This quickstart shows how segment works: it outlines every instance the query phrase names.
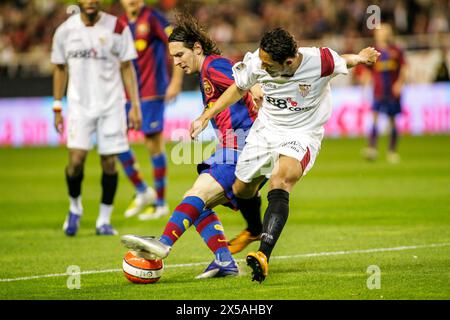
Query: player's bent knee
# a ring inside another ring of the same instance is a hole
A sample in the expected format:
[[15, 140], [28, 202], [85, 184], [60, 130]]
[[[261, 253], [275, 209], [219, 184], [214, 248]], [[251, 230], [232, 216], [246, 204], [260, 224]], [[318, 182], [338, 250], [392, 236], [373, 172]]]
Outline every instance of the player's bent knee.
[[244, 199], [249, 199], [253, 198], [257, 191], [256, 188], [254, 188], [245, 184], [241, 183], [237, 183], [233, 184], [233, 192], [236, 197]]
[[301, 176], [301, 175], [294, 174], [292, 175], [281, 177], [272, 177], [270, 181], [270, 188], [273, 189], [281, 189], [290, 192], [296, 183], [300, 180]]
[[116, 161], [115, 156], [102, 156], [101, 159], [102, 167], [103, 171], [107, 174], [114, 174], [116, 171], [116, 166], [115, 168]]

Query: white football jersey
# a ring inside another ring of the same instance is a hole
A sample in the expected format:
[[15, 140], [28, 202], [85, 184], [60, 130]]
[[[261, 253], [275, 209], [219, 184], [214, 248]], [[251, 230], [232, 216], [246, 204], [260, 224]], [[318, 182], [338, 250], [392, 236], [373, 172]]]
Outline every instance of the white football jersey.
[[120, 69], [121, 62], [132, 60], [137, 57], [133, 39], [129, 27], [114, 16], [100, 11], [100, 18], [94, 26], [89, 27], [84, 24], [79, 13], [73, 15], [57, 28], [53, 40], [51, 59], [52, 64], [67, 64], [69, 75], [67, 95], [69, 112], [94, 117], [117, 108], [123, 108], [125, 103], [125, 94]]
[[299, 48], [298, 52], [303, 56], [302, 62], [292, 77], [271, 77], [261, 66], [261, 61], [259, 57], [259, 49], [253, 53], [247, 53], [242, 62], [236, 63], [233, 67], [233, 73], [236, 85], [243, 90], [248, 90], [257, 83], [261, 85], [264, 95], [264, 100], [257, 118], [268, 128], [280, 133], [295, 134], [308, 133], [322, 140], [324, 130], [323, 126], [331, 116], [331, 109], [330, 80], [335, 75], [348, 73], [346, 61], [334, 51], [328, 48], [314, 48]]

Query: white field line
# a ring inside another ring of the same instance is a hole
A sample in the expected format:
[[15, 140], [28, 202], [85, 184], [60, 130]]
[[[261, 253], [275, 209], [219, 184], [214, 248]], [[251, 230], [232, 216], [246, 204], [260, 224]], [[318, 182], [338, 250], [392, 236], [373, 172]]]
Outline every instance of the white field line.
[[[368, 249], [352, 250], [342, 251], [324, 252], [312, 253], [283, 256], [275, 256], [271, 257], [271, 260], [278, 259], [284, 259], [307, 258], [312, 257], [333, 256], [366, 253], [388, 252], [393, 251], [400, 251], [427, 248], [437, 248], [450, 246], [450, 243], [436, 243], [434, 244], [405, 246], [386, 248], [378, 248]], [[123, 269], [105, 269], [103, 270], [93, 270], [83, 271], [79, 273], [64, 273], [40, 275], [12, 278], [0, 279], [0, 282], [9, 282], [30, 280], [47, 278], [71, 276], [79, 274], [81, 275], [105, 273], [119, 272]], [[164, 268], [179, 268], [197, 266], [205, 265], [211, 262], [199, 262], [197, 263], [177, 264], [167, 265]], [[243, 262], [245, 259], [238, 259], [237, 262]]]

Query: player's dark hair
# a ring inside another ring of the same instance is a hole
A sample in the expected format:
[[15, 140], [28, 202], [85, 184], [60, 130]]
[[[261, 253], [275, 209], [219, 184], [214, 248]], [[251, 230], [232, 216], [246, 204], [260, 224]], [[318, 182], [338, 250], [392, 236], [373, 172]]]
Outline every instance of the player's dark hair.
[[205, 54], [208, 55], [212, 54], [221, 55], [221, 51], [219, 50], [215, 42], [211, 39], [207, 33], [200, 25], [196, 19], [191, 15], [187, 13], [177, 13], [175, 26], [176, 25], [168, 39], [169, 42], [183, 42], [186, 48], [193, 49], [195, 42], [199, 42], [201, 45]]
[[260, 48], [269, 54], [273, 60], [281, 64], [283, 64], [286, 59], [291, 57], [295, 57], [297, 50], [297, 45], [295, 40], [293, 36], [288, 32], [282, 28], [275, 28], [275, 29], [265, 32], [261, 40], [260, 44]]

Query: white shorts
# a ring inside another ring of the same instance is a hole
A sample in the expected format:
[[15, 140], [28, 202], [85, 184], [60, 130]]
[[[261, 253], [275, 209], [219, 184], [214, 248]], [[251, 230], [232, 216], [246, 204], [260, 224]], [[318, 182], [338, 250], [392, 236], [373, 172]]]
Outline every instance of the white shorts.
[[91, 150], [94, 144], [93, 135], [95, 132], [96, 141], [99, 155], [109, 155], [118, 154], [127, 151], [129, 147], [127, 135], [127, 123], [126, 119], [125, 108], [121, 108], [116, 111], [108, 113], [97, 117], [92, 117], [69, 113], [68, 117], [67, 138], [67, 148], [72, 149]]
[[253, 125], [246, 140], [246, 144], [243, 149], [241, 154], [238, 159], [235, 174], [238, 179], [246, 183], [250, 183], [254, 179], [260, 176], [270, 177], [280, 155], [282, 155], [294, 158], [301, 162], [304, 176], [311, 169], [314, 163], [320, 149], [320, 141], [308, 135], [290, 135], [282, 134], [278, 132], [270, 131], [257, 119]]

